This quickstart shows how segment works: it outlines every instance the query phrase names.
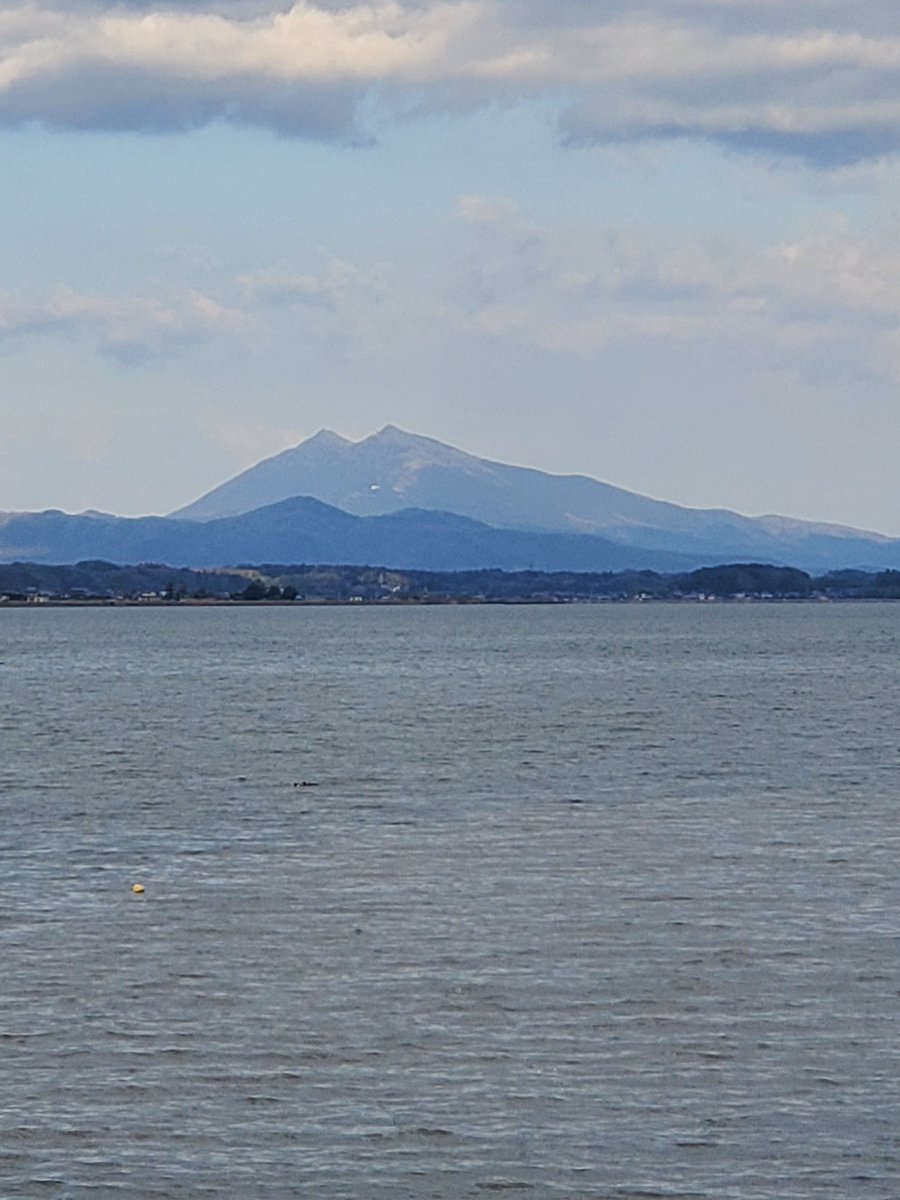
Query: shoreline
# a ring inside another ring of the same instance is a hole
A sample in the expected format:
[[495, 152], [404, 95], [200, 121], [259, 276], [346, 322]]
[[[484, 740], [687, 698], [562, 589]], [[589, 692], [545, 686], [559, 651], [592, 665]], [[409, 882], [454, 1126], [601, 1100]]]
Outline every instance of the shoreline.
[[803, 597], [751, 596], [698, 596], [594, 597], [502, 598], [441, 596], [397, 599], [354, 599], [324, 598], [285, 600], [248, 600], [221, 598], [186, 598], [179, 600], [146, 600], [122, 598], [73, 599], [55, 598], [0, 600], [0, 609], [97, 608], [162, 609], [206, 608], [310, 608], [333, 607], [361, 608], [506, 606], [511, 607], [533, 606], [552, 607], [622, 605], [691, 605], [700, 606], [783, 605], [860, 604], [893, 603], [898, 597], [833, 597], [822, 595]]

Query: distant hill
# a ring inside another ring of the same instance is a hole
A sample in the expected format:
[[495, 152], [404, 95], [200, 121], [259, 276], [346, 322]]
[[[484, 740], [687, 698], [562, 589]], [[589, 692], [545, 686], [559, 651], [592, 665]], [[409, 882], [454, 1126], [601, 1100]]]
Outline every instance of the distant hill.
[[900, 570], [875, 574], [854, 571], [836, 572], [815, 579], [797, 569], [759, 564], [727, 564], [686, 573], [665, 575], [650, 571], [600, 572], [593, 573], [481, 570], [450, 572], [387, 569], [376, 566], [259, 564], [236, 572], [195, 571], [158, 564], [118, 565], [98, 560], [68, 565], [22, 563], [0, 564], [0, 607], [10, 603], [35, 603], [40, 601], [157, 603], [190, 602], [371, 602], [383, 604], [459, 602], [546, 603], [648, 599], [672, 600], [749, 599], [900, 599]]
[[[284, 454], [263, 462], [171, 517], [123, 518], [95, 512], [73, 515], [57, 511], [0, 514], [0, 562], [69, 563], [96, 558], [116, 563], [165, 562], [184, 567], [215, 568], [262, 562], [377, 565], [406, 570], [451, 571], [484, 569], [595, 572], [638, 570], [677, 572], [739, 561], [768, 562], [817, 572], [856, 567], [873, 571], [900, 567], [900, 539], [773, 517], [752, 519], [724, 511], [688, 509], [642, 497], [583, 476], [561, 476], [490, 462], [390, 426], [357, 444], [325, 431]], [[293, 492], [295, 488], [318, 489], [326, 498]]]
[[179, 566], [209, 568], [264, 562], [378, 564], [397, 568], [445, 571], [485, 568], [548, 571], [684, 570], [699, 564], [695, 557], [622, 546], [601, 537], [583, 534], [547, 533], [497, 529], [454, 514], [409, 509], [381, 516], [359, 517], [308, 497], [295, 497], [247, 513], [203, 522], [156, 517], [124, 518], [96, 513], [73, 515], [57, 511], [0, 515], [0, 562], [69, 563], [96, 558], [116, 563], [165, 562]]
[[874, 533], [774, 516], [752, 518], [728, 511], [691, 509], [642, 496], [582, 475], [561, 476], [482, 459], [426, 437], [410, 434], [390, 425], [356, 444], [326, 429], [292, 449], [265, 460], [171, 515], [176, 518], [203, 521], [234, 516], [296, 496], [310, 496], [359, 516], [377, 516], [412, 508], [452, 513], [495, 527], [522, 531], [596, 535], [624, 547], [682, 555], [698, 564], [750, 559], [787, 563], [814, 570], [853, 566], [873, 569], [900, 566], [900, 541]]
[[32, 593], [81, 599], [106, 598], [125, 595], [149, 598], [156, 597], [172, 599], [187, 596], [212, 597], [222, 599], [247, 587], [248, 579], [242, 575], [223, 572], [199, 571], [171, 567], [164, 564], [121, 565], [99, 560], [90, 560], [68, 565], [25, 563], [0, 564], [0, 596], [24, 597]]

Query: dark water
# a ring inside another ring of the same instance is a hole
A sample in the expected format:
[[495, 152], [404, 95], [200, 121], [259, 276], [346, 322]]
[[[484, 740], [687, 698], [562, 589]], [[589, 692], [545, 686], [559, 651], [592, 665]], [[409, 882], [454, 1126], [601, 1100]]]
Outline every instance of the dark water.
[[416, 1198], [518, 1197], [895, 1200], [900, 1191], [900, 728], [900, 605], [457, 609], [0, 611], [0, 1197]]

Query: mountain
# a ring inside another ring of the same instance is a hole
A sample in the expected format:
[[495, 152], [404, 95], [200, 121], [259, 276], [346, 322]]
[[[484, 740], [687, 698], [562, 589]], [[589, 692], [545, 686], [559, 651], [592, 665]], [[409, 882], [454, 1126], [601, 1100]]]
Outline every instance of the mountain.
[[203, 522], [159, 517], [125, 518], [95, 513], [72, 515], [53, 510], [41, 513], [0, 514], [0, 562], [68, 563], [91, 559], [123, 563], [162, 562], [185, 567], [219, 567], [247, 563], [367, 564], [397, 568], [443, 571], [492, 567], [507, 570], [619, 571], [629, 569], [680, 571], [698, 565], [694, 557], [625, 547], [594, 535], [496, 529], [455, 514], [410, 509], [374, 517], [359, 517], [309, 497], [295, 497], [242, 514]]
[[356, 444], [326, 429], [295, 447], [263, 461], [172, 514], [173, 518], [205, 521], [236, 515], [298, 495], [310, 496], [359, 516], [382, 515], [408, 508], [454, 513], [491, 526], [525, 531], [599, 535], [621, 546], [680, 554], [702, 563], [744, 560], [783, 562], [814, 570], [853, 566], [875, 569], [900, 565], [900, 541], [874, 533], [774, 516], [751, 518], [724, 509], [696, 510], [653, 499], [580, 475], [557, 475], [482, 459], [427, 437], [410, 434], [390, 425]]
[[357, 444], [326, 431], [236, 477], [171, 517], [122, 518], [95, 512], [74, 515], [57, 512], [0, 514], [0, 562], [70, 563], [93, 558], [120, 563], [163, 562], [185, 567], [221, 567], [243, 563], [368, 564], [403, 569], [441, 571], [480, 569], [601, 572], [634, 569], [679, 572], [701, 566], [740, 561], [782, 563], [813, 571], [852, 567], [874, 570], [900, 567], [900, 541], [853, 530], [774, 517], [750, 518], [722, 510], [692, 510], [640, 496], [583, 476], [559, 476], [485, 460], [390, 426]]

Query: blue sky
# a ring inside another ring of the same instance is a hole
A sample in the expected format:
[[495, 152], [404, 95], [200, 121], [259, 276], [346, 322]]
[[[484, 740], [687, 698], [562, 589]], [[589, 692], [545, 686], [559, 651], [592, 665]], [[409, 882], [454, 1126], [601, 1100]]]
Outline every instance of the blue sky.
[[266, 0], [10, 2], [0, 14], [0, 510], [55, 507], [137, 513], [170, 511], [252, 463], [327, 427], [358, 438], [390, 422], [489, 456], [561, 472], [581, 472], [679, 503], [842, 522], [900, 535], [900, 16], [895, 3], [750, 0], [465, 0], [270, 4]]

